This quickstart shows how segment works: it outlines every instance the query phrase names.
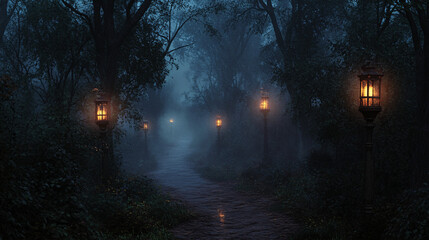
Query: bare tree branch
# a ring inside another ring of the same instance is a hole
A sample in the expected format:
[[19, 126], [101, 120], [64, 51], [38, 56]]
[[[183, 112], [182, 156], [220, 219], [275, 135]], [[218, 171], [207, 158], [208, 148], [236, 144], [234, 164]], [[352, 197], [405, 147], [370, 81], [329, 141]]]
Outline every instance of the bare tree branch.
[[89, 16], [83, 13], [77, 9], [71, 4], [65, 0], [61, 0], [62, 3], [73, 12], [83, 19], [88, 25], [92, 34], [94, 31], [93, 26], [91, 20]]
[[166, 55], [170, 54], [175, 51], [180, 50], [180, 49], [188, 47], [193, 45], [195, 43], [190, 43], [192, 44], [188, 44], [178, 47], [167, 52]]
[[152, 2], [152, 0], [145, 0], [141, 5], [135, 14], [132, 16], [127, 17], [127, 19], [122, 28], [119, 32], [117, 36], [116, 43], [117, 45], [121, 45], [123, 41], [124, 41], [126, 37], [137, 24], [144, 14], [148, 9]]

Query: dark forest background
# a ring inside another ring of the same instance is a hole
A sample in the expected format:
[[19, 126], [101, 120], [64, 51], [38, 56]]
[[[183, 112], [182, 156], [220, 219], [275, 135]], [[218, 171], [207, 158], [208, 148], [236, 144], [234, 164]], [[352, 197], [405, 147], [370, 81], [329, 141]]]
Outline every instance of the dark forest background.
[[[276, 210], [293, 215], [301, 226], [294, 239], [429, 239], [429, 2], [424, 0], [290, 0], [286, 1], [256, 0], [231, 1], [135, 0], [78, 1], [62, 0], [0, 0], [0, 239], [171, 239], [168, 229], [194, 216], [181, 203], [160, 192], [144, 174], [157, 167], [155, 154], [136, 152], [135, 161], [128, 159], [122, 144], [127, 141], [140, 141], [138, 130], [142, 119], [151, 119], [152, 149], [162, 148], [163, 141], [160, 120], [171, 105], [185, 112], [194, 125], [190, 133], [202, 150], [191, 154], [190, 160], [203, 176], [213, 180], [235, 182], [240, 190], [276, 196], [279, 203]], [[361, 67], [368, 59], [382, 64], [384, 72], [381, 103], [383, 110], [378, 116], [374, 133], [374, 158], [376, 162], [375, 212], [369, 229], [362, 226], [361, 206], [363, 201], [364, 147], [364, 120], [358, 110], [359, 82], [357, 77]], [[111, 100], [112, 113], [107, 170], [102, 173], [99, 166], [103, 153], [94, 114], [95, 88], [103, 89]], [[258, 110], [259, 92], [261, 88], [269, 91], [272, 108], [269, 118], [270, 155], [274, 164], [268, 168], [259, 168], [262, 157], [262, 117]], [[170, 73], [186, 65], [188, 74], [191, 85], [179, 102], [170, 96], [176, 86], [165, 82]], [[216, 115], [223, 116], [222, 151], [217, 155], [213, 124]], [[130, 173], [123, 164], [135, 170]], [[107, 183], [100, 182], [103, 173]]]

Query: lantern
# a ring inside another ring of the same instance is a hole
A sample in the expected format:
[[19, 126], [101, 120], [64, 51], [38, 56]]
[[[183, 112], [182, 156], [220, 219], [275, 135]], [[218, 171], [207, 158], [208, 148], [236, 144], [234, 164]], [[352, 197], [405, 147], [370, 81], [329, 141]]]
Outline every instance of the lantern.
[[174, 119], [170, 119], [169, 121], [171, 124], [174, 123]]
[[96, 108], [95, 109], [95, 114], [96, 124], [99, 126], [100, 130], [105, 131], [109, 122], [109, 102], [104, 96], [103, 92], [99, 91], [98, 91], [95, 103]]
[[260, 109], [262, 113], [266, 114], [270, 111], [269, 100], [268, 93], [264, 91], [262, 91], [261, 95]]
[[219, 129], [222, 125], [222, 120], [220, 116], [218, 116], [216, 122], [217, 129], [218, 127]]
[[380, 100], [381, 92], [381, 79], [383, 75], [376, 66], [372, 65], [370, 62], [362, 66], [362, 73], [358, 76], [360, 81], [360, 105], [359, 109], [363, 114], [365, 118], [369, 118], [374, 119], [381, 110]]
[[148, 130], [148, 122], [149, 121], [145, 120], [143, 122], [143, 130], [146, 131]]

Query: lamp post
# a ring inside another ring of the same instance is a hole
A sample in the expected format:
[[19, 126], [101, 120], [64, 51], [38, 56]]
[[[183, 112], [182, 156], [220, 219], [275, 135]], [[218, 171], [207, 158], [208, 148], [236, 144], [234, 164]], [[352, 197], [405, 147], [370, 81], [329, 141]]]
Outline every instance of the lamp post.
[[108, 160], [109, 154], [110, 148], [109, 150], [109, 145], [107, 141], [107, 134], [109, 122], [110, 113], [109, 108], [109, 100], [105, 98], [104, 92], [98, 90], [97, 88], [92, 91], [96, 92], [95, 107], [95, 120], [101, 132], [100, 136], [101, 140], [102, 157], [101, 162], [101, 180], [103, 185], [107, 177], [103, 175], [107, 174], [106, 163]]
[[368, 215], [373, 214], [374, 186], [374, 161], [372, 157], [373, 144], [372, 135], [373, 137], [374, 121], [377, 115], [382, 109], [380, 104], [381, 86], [381, 80], [383, 75], [378, 68], [370, 63], [366, 63], [362, 68], [362, 73], [358, 76], [360, 81], [360, 103], [359, 110], [363, 115], [366, 121], [366, 141], [365, 145], [366, 153], [365, 176], [365, 198], [364, 213]]
[[149, 122], [146, 120], [144, 120], [143, 123], [143, 129], [145, 137], [145, 151], [147, 154], [148, 150], [148, 145], [147, 134], [149, 127]]
[[173, 129], [174, 119], [171, 118], [169, 121], [170, 123], [170, 130], [172, 136], [173, 134]]
[[221, 137], [220, 133], [221, 135], [222, 120], [220, 116], [218, 116], [216, 121], [217, 133], [217, 153], [219, 154], [221, 150]]
[[263, 155], [263, 161], [264, 163], [269, 164], [270, 162], [268, 146], [268, 125], [267, 127], [268, 114], [270, 110], [269, 101], [269, 97], [267, 92], [265, 91], [261, 91], [261, 95], [260, 110], [262, 112], [264, 120], [264, 136]]

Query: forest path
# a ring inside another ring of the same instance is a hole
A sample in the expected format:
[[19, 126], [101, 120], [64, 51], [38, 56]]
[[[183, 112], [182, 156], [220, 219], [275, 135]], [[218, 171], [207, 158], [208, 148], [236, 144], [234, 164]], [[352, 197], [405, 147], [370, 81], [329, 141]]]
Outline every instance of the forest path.
[[182, 200], [198, 217], [182, 224], [172, 230], [174, 236], [178, 239], [287, 239], [296, 227], [289, 217], [267, 210], [272, 203], [270, 199], [259, 196], [245, 195], [239, 193], [233, 190], [231, 186], [219, 184], [203, 179], [192, 168], [187, 158], [193, 150], [192, 142], [190, 138], [182, 138], [177, 141], [175, 145], [171, 145], [160, 152], [156, 154], [159, 166], [157, 170], [149, 173], [149, 177], [153, 178], [162, 188], [174, 198]]

